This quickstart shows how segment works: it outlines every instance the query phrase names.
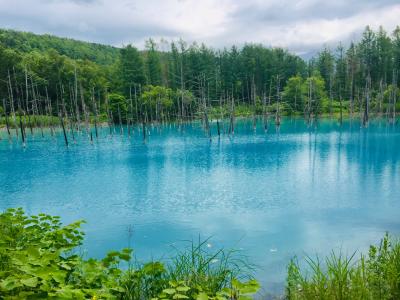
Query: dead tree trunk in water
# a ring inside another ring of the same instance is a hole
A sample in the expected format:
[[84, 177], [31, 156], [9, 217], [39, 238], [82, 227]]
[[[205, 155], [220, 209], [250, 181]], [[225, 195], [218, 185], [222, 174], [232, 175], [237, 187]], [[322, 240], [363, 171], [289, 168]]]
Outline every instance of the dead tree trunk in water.
[[121, 115], [120, 107], [118, 103], [118, 111], [119, 123], [120, 131], [120, 135], [123, 135], [122, 118]]
[[35, 87], [32, 76], [31, 78], [31, 82], [32, 96], [32, 109], [34, 113], [35, 114], [39, 117], [38, 118], [36, 121], [39, 126], [41, 133], [42, 139], [44, 136], [42, 122], [40, 116], [39, 108], [38, 104], [39, 98], [39, 94], [35, 91]]
[[48, 113], [50, 120], [50, 125], [51, 135], [53, 136], [55, 131], [52, 122], [53, 113], [52, 108], [51, 102], [49, 98], [48, 93], [47, 86], [45, 87], [46, 99], [46, 104]]
[[221, 122], [221, 124], [220, 124], [222, 127], [222, 132], [225, 132], [224, 123], [224, 119], [225, 115], [223, 110], [222, 99], [222, 95], [220, 95], [219, 100], [219, 114]]
[[235, 103], [233, 98], [232, 96], [231, 102], [231, 106], [230, 121], [229, 132], [230, 134], [234, 134], [235, 118]]
[[81, 102], [82, 112], [84, 116], [85, 122], [85, 124], [86, 134], [89, 135], [89, 120], [88, 111], [86, 107], [86, 104], [84, 98], [84, 93], [82, 85], [80, 83], [80, 94]]
[[[70, 129], [73, 141], [75, 144], [75, 136], [73, 127], [72, 114], [71, 115], [71, 119], [69, 119], [68, 114], [64, 97], [64, 88], [62, 84], [61, 85], [61, 95], [63, 115], [67, 120], [68, 124], [70, 127]], [[71, 96], [70, 94], [70, 99], [71, 109], [72, 111], [72, 103]]]
[[131, 135], [131, 126], [133, 132], [133, 107], [132, 90], [132, 86], [130, 86], [130, 90], [129, 92], [130, 96], [129, 103], [129, 110], [130, 114], [129, 118], [127, 118], [128, 136], [129, 138]]
[[143, 142], [146, 142], [146, 122], [144, 113], [142, 111], [142, 124], [143, 138]]
[[268, 131], [269, 123], [268, 124], [269, 120], [269, 110], [268, 112], [269, 107], [271, 107], [272, 88], [272, 78], [273, 80], [272, 76], [270, 79], [270, 83], [268, 99], [268, 108], [266, 110], [266, 118], [264, 126], [264, 130], [267, 131]]
[[62, 106], [61, 109], [61, 113], [59, 107], [58, 108], [58, 114], [60, 122], [63, 132], [64, 140], [67, 148], [69, 145], [65, 127], [64, 120], [64, 115], [67, 116], [67, 113], [65, 105], [64, 94], [64, 89], [62, 84], [60, 84], [60, 90]]
[[74, 99], [76, 114], [77, 127], [77, 131], [80, 132], [80, 126], [81, 124], [79, 107], [78, 102], [78, 87], [77, 70], [75, 65], [74, 72], [74, 97], [73, 97]]
[[353, 68], [351, 68], [351, 74], [350, 95], [350, 118], [353, 119], [354, 107], [354, 75]]
[[297, 110], [297, 98], [298, 88], [298, 84], [296, 84], [295, 91], [294, 107], [294, 112], [298, 111]]
[[22, 121], [22, 115], [23, 114], [19, 113], [19, 117], [20, 127], [21, 132], [22, 144], [25, 149], [26, 144], [25, 143], [25, 136], [24, 129]]
[[343, 101], [341, 93], [340, 93], [339, 97], [340, 103], [340, 119], [339, 121], [341, 126], [343, 122]]
[[110, 112], [109, 102], [107, 90], [106, 89], [105, 96], [105, 102], [107, 118], [107, 121], [109, 129], [110, 136], [112, 136], [113, 135], [112, 130], [112, 116]]
[[18, 125], [17, 125], [15, 109], [14, 104], [14, 100], [12, 88], [10, 72], [8, 70], [8, 87], [9, 93], [10, 105], [13, 121], [16, 132], [16, 135], [18, 139]]
[[15, 89], [17, 102], [18, 108], [18, 112], [20, 119], [20, 128], [22, 128], [22, 130], [23, 137], [22, 138], [24, 147], [25, 145], [25, 141], [26, 135], [24, 125], [25, 116], [25, 112], [23, 109], [23, 105], [21, 105], [21, 98], [22, 96], [23, 98], [22, 86], [20, 91], [18, 87], [19, 87], [16, 75], [15, 69], [13, 66], [13, 74], [15, 85]]
[[181, 59], [180, 70], [181, 92], [181, 122], [183, 122], [185, 114], [184, 109], [184, 90], [185, 86], [184, 85], [183, 63], [184, 53], [182, 48]]
[[211, 141], [211, 130], [209, 122], [208, 114], [207, 109], [208, 111], [207, 102], [208, 102], [206, 97], [205, 90], [205, 74], [203, 74], [202, 85], [201, 84], [202, 90], [202, 95], [204, 114], [204, 120], [206, 128], [206, 131], [209, 138]]
[[369, 120], [369, 112], [370, 96], [371, 78], [369, 74], [366, 81], [365, 96], [365, 103], [363, 121], [363, 125], [365, 128], [368, 124]]
[[75, 121], [77, 120], [77, 116], [74, 113], [74, 108], [76, 105], [76, 104], [73, 98], [74, 98], [74, 93], [72, 88], [70, 85], [70, 93], [69, 97], [70, 103], [70, 116], [68, 119], [68, 114], [67, 110], [65, 110], [66, 116], [69, 121], [69, 123], [70, 129], [74, 144], [76, 143], [76, 140], [74, 130], [75, 130], [74, 128], [75, 126], [77, 130], [77, 134], [79, 134], [79, 126], [75, 124], [74, 126], [74, 119]]
[[28, 76], [26, 66], [25, 68], [25, 79], [26, 97], [25, 99], [26, 103], [26, 111], [28, 118], [28, 125], [30, 129], [31, 134], [33, 137], [33, 127], [31, 121], [29, 109], [29, 95], [28, 80]]
[[94, 120], [95, 134], [96, 140], [98, 137], [98, 130], [97, 126], [98, 118], [97, 106], [94, 93], [94, 87], [92, 90], [92, 103], [93, 109], [92, 107], [94, 114]]
[[343, 91], [342, 85], [343, 84], [339, 83], [339, 99], [340, 107], [340, 111], [339, 122], [341, 126], [343, 122], [343, 104], [342, 89]]
[[63, 118], [62, 113], [59, 116], [60, 122], [62, 127], [64, 139], [66, 145], [68, 148], [68, 140], [66, 132]]
[[280, 108], [280, 78], [278, 74], [277, 77], [277, 83], [276, 87], [277, 93], [277, 99], [276, 103], [277, 103], [276, 111], [275, 122], [277, 127], [279, 127], [281, 123]]
[[11, 135], [9, 123], [9, 119], [8, 119], [6, 103], [5, 99], [3, 98], [4, 115], [5, 116], [6, 128], [9, 140], [11, 141]]
[[257, 124], [256, 105], [256, 89], [254, 80], [254, 76], [252, 77], [251, 90], [251, 96], [253, 104], [253, 129], [255, 132]]
[[329, 102], [330, 100], [329, 108], [330, 118], [332, 118], [333, 114], [332, 106], [333, 100], [332, 88], [332, 84], [333, 80], [332, 81], [333, 74], [330, 74], [329, 83]]
[[306, 117], [308, 125], [310, 125], [311, 121], [312, 113], [312, 103], [313, 91], [312, 80], [313, 79], [309, 78], [308, 91], [308, 96], [307, 111], [307, 115]]
[[135, 101], [136, 117], [136, 122], [139, 123], [139, 118], [138, 103], [137, 94], [136, 83], [134, 86]]
[[383, 85], [383, 81], [381, 78], [380, 83], [379, 94], [379, 98], [378, 111], [377, 113], [379, 116], [380, 118], [382, 115], [382, 107], [384, 96]]
[[393, 85], [392, 92], [393, 96], [392, 97], [393, 106], [392, 107], [392, 121], [394, 125], [396, 121], [396, 111], [397, 93], [397, 71], [395, 70], [393, 70], [392, 87]]
[[262, 100], [263, 107], [262, 112], [263, 122], [264, 132], [266, 132], [268, 128], [267, 122], [266, 109], [266, 95], [264, 90], [263, 97], [263, 102]]

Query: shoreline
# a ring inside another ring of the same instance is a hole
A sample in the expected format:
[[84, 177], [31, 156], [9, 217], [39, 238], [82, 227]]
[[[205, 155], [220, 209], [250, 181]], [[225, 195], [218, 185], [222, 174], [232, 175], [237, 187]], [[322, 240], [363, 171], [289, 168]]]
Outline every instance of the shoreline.
[[[340, 115], [336, 114], [332, 115], [328, 114], [322, 114], [316, 118], [312, 118], [313, 121], [328, 120], [336, 121], [340, 122]], [[293, 115], [282, 115], [281, 120], [295, 119], [300, 120], [306, 120], [303, 115], [299, 114]], [[179, 120], [172, 120], [167, 122], [153, 122], [145, 124], [151, 126], [158, 125], [179, 123]], [[389, 121], [392, 119], [382, 115], [378, 116], [372, 115], [369, 121], [381, 120], [385, 120]], [[348, 114], [342, 116], [343, 121], [353, 120], [356, 121], [361, 121], [360, 117], [351, 116]], [[255, 118], [251, 115], [240, 115], [235, 117], [236, 120], [252, 120]], [[215, 123], [222, 120], [229, 121], [229, 117], [228, 116], [222, 119], [220, 118], [216, 118], [209, 116], [209, 123]], [[61, 127], [59, 123], [58, 123], [53, 126], [46, 125], [41, 127], [37, 126], [33, 126], [32, 128], [37, 129], [43, 128], [50, 129], [53, 127]], [[97, 123], [97, 127], [109, 127], [108, 122], [105, 121]], [[0, 132], [1, 131], [6, 131], [7, 129], [5, 123], [0, 123]], [[274, 115], [269, 115], [268, 120], [273, 124], [275, 123], [275, 119]], [[203, 120], [200, 118], [195, 118], [183, 123], [189, 123]], [[257, 115], [256, 118], [258, 121], [263, 120], [263, 115]], [[80, 124], [80, 128], [85, 128], [86, 124], [82, 121]], [[137, 123], [137, 122], [132, 124], [135, 126], [142, 126], [142, 123]], [[400, 118], [400, 112], [396, 116], [396, 122], [398, 122], [398, 118]], [[94, 122], [89, 122], [90, 127], [94, 126]], [[113, 124], [112, 128], [113, 127], [119, 127], [119, 124]], [[25, 130], [29, 130], [29, 126], [25, 126]], [[122, 126], [127, 126], [127, 123], [122, 123]], [[10, 127], [10, 131], [15, 129], [15, 127]], [[78, 123], [72, 123], [76, 126]], [[3, 117], [0, 117], [0, 122], [1, 121]], [[18, 129], [20, 128], [18, 125]]]

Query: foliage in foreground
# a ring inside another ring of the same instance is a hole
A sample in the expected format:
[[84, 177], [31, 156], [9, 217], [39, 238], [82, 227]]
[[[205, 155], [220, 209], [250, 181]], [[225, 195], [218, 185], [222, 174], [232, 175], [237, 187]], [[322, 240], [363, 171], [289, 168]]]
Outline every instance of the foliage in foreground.
[[[150, 299], [154, 300], [175, 299], [218, 300], [239, 299], [243, 300], [250, 299], [259, 289], [259, 284], [255, 279], [243, 282], [238, 279], [242, 272], [248, 270], [248, 265], [234, 252], [217, 251], [211, 253], [207, 246], [207, 241], [199, 242], [182, 251], [178, 251], [173, 259], [167, 264], [155, 261], [142, 264], [132, 261], [132, 249], [109, 252], [104, 259], [85, 259], [77, 253], [77, 247], [82, 244], [84, 233], [79, 229], [83, 221], [79, 221], [63, 227], [59, 218], [43, 214], [35, 216], [26, 216], [22, 209], [10, 209], [0, 214], [0, 299]], [[286, 298], [290, 300], [317, 299], [335, 300], [360, 299], [372, 300], [379, 299], [389, 300], [400, 299], [400, 242], [386, 235], [378, 246], [371, 246], [368, 255], [362, 255], [357, 261], [354, 254], [349, 257], [333, 253], [323, 261], [307, 257], [308, 268], [302, 269], [296, 259], [292, 260], [288, 267]]]
[[290, 300], [297, 300], [310, 299], [343, 300], [347, 299], [356, 300], [391, 300], [400, 299], [400, 242], [392, 239], [386, 234], [379, 246], [370, 246], [369, 252], [367, 256], [361, 255], [360, 260], [354, 261], [355, 254], [349, 257], [344, 256], [340, 254], [333, 253], [322, 262], [318, 259], [307, 258], [308, 272], [303, 271], [296, 260], [292, 260], [288, 267], [287, 290], [287, 298]]
[[[247, 299], [259, 289], [259, 285], [254, 279], [243, 283], [236, 278], [245, 265], [241, 260], [221, 250], [214, 253], [207, 251], [204, 242], [192, 246], [187, 251], [179, 252], [169, 265], [159, 262], [151, 262], [144, 264], [132, 263], [132, 249], [109, 252], [103, 260], [85, 259], [78, 255], [76, 249], [82, 242], [84, 233], [80, 229], [82, 220], [63, 227], [59, 218], [43, 214], [35, 216], [27, 216], [22, 209], [10, 209], [0, 215], [0, 299], [202, 299]], [[123, 262], [129, 267], [121, 268]]]

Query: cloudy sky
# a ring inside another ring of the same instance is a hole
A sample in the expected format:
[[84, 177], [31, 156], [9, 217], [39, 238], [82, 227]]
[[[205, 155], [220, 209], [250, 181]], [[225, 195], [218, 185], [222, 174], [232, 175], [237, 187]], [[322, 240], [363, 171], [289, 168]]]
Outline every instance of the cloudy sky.
[[359, 37], [360, 33], [367, 24], [375, 28], [382, 24], [390, 33], [400, 22], [400, 0], [337, 0], [333, 1], [317, 0], [282, 0], [276, 1], [266, 0], [98, 0], [0, 0], [0, 27], [50, 34], [119, 46], [130, 43], [143, 47], [145, 40], [150, 37], [169, 40], [181, 38], [189, 42], [196, 41], [205, 43], [216, 48], [249, 42], [262, 43], [269, 46], [281, 46], [300, 54], [314, 51], [324, 45], [333, 45], [340, 41], [346, 42]]

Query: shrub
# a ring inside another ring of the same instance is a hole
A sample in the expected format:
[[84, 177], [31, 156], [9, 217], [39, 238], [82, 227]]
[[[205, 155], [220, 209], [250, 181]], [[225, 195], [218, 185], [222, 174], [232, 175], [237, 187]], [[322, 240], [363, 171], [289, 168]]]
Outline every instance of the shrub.
[[[192, 245], [191, 250], [180, 252], [167, 267], [162, 262], [135, 263], [131, 262], [132, 250], [111, 251], [102, 259], [84, 259], [76, 253], [76, 247], [82, 244], [84, 234], [79, 227], [84, 221], [78, 221], [63, 227], [59, 217], [42, 214], [35, 216], [27, 216], [22, 209], [9, 209], [0, 215], [0, 299], [154, 299], [241, 299], [259, 290], [257, 281], [241, 282], [234, 276], [238, 274], [237, 261], [220, 250], [213, 254], [204, 250], [204, 242], [196, 246]], [[124, 269], [120, 266], [122, 262], [128, 262], [129, 267]], [[215, 259], [220, 259], [219, 263], [213, 264]]]

